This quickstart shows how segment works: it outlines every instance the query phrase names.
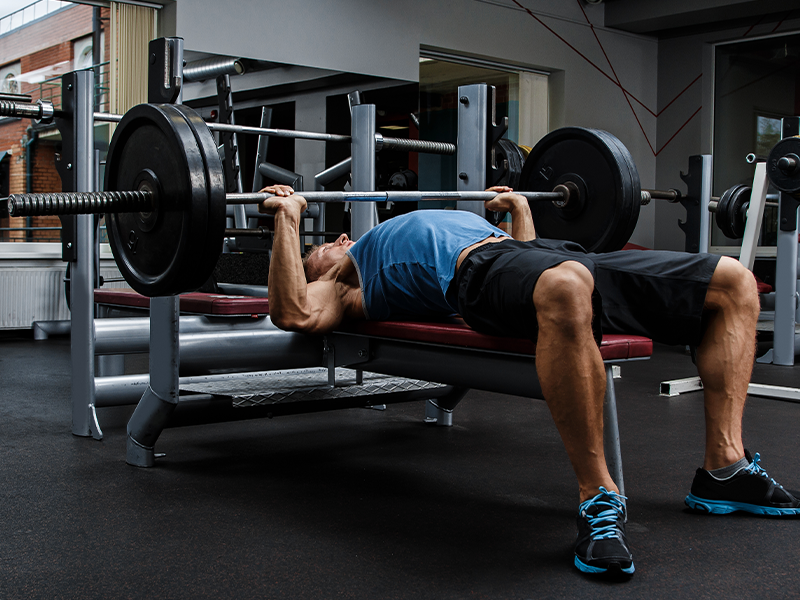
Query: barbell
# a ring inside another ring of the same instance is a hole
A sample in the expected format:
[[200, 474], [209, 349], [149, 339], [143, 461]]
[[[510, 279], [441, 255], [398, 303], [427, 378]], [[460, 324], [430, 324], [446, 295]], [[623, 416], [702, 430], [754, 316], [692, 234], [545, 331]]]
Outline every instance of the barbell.
[[[104, 192], [37, 194], [15, 194], [7, 199], [10, 216], [105, 213], [110, 245], [122, 275], [135, 290], [147, 296], [176, 295], [200, 287], [214, 271], [225, 234], [225, 211], [228, 203], [260, 203], [271, 194], [225, 194], [223, 172], [215, 141], [208, 126], [196, 112], [186, 106], [143, 104], [130, 109], [120, 120], [108, 150]], [[621, 249], [635, 226], [641, 199], [638, 176], [632, 160], [620, 142], [606, 132], [577, 128], [567, 128], [549, 134], [532, 150], [522, 170], [520, 188], [536, 214], [537, 228], [542, 236], [575, 240], [592, 252]], [[493, 192], [326, 192], [303, 192], [310, 202], [443, 200], [452, 198], [485, 201], [497, 195]]]

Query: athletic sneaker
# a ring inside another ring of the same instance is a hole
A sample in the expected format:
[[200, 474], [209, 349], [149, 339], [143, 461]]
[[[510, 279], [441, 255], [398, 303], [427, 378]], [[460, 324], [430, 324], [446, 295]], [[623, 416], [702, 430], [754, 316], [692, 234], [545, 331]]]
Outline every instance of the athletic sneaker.
[[626, 497], [601, 487], [600, 493], [580, 505], [577, 519], [578, 535], [575, 547], [574, 565], [585, 574], [633, 575], [635, 569], [630, 551], [627, 545], [624, 525], [626, 518]]
[[759, 464], [760, 456], [758, 452], [753, 459], [746, 450], [744, 454], [750, 465], [741, 469], [729, 478], [721, 480], [715, 478], [707, 471], [701, 468], [697, 470], [690, 493], [684, 501], [689, 508], [711, 514], [726, 514], [738, 511], [743, 511], [763, 515], [779, 516], [800, 515], [800, 493], [786, 489], [769, 476]]

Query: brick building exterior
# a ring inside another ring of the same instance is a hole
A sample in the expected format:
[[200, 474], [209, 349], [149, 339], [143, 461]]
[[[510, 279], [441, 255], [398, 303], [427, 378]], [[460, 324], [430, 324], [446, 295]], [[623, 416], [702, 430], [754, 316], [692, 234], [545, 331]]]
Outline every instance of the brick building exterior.
[[[19, 62], [20, 82], [19, 93], [31, 95], [34, 101], [40, 98], [53, 101], [57, 109], [60, 105], [60, 91], [57, 80], [50, 84], [29, 83], [24, 81], [29, 73], [39, 71], [49, 80], [75, 68], [74, 42], [93, 33], [93, 7], [75, 4], [56, 11], [0, 36], [0, 68]], [[55, 166], [56, 157], [60, 150], [60, 135], [55, 125], [40, 125], [28, 119], [0, 118], [0, 153], [5, 152], [4, 163], [0, 178], [0, 195], [29, 192], [61, 192], [61, 181]], [[10, 218], [0, 212], [0, 228], [35, 227], [59, 227], [61, 222], [57, 217]], [[59, 232], [43, 230], [27, 234], [23, 231], [0, 231], [0, 241], [59, 241]], [[108, 28], [109, 9], [101, 9], [101, 26], [104, 31]], [[105, 34], [104, 56], [109, 57], [108, 46], [111, 35]], [[29, 143], [32, 158], [30, 167], [26, 159]]]

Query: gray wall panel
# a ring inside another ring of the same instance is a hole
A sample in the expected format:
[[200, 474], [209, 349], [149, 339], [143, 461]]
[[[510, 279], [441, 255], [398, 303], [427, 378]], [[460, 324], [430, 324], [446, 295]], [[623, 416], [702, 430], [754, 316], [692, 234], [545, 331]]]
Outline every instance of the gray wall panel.
[[[571, 48], [510, 0], [455, 0], [432, 2], [421, 0], [340, 0], [332, 3], [315, 0], [242, 0], [234, 5], [213, 0], [178, 0], [174, 11], [175, 33], [186, 39], [186, 50], [247, 57], [331, 71], [351, 72], [408, 81], [417, 81], [419, 47], [434, 48], [552, 71], [550, 129], [565, 125], [579, 125], [609, 130], [629, 148], [638, 167], [643, 187], [683, 187], [677, 174], [686, 168], [689, 155], [710, 151], [712, 91], [710, 65], [710, 42], [744, 35], [744, 30], [662, 39], [603, 28], [605, 10], [614, 3], [584, 6], [595, 32], [587, 24], [580, 3], [549, 0], [525, 0], [524, 5], [576, 50]], [[683, 249], [683, 234], [675, 223], [683, 214], [682, 207], [657, 201], [644, 208], [632, 241], [647, 247]], [[586, 60], [611, 75], [610, 66], [593, 33], [597, 34], [624, 88], [655, 113], [662, 109], [659, 119], [631, 99], [632, 109], [619, 86]], [[320, 149], [309, 147], [309, 156], [301, 150], [305, 143], [297, 146], [300, 171], [311, 172], [321, 161]], [[298, 113], [298, 126], [322, 130], [321, 111], [306, 104], [308, 114]], [[700, 73], [704, 77], [667, 108], [663, 108]], [[799, 28], [798, 20], [781, 24], [781, 31]], [[702, 110], [685, 126], [687, 119], [702, 105]]]

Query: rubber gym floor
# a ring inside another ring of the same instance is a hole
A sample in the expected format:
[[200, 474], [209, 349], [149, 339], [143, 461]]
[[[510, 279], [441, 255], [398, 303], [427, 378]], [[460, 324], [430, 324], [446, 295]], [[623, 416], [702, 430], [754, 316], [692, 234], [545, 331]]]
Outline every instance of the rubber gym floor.
[[[456, 410], [452, 429], [424, 425], [422, 403], [396, 405], [384, 411], [362, 409], [165, 430], [156, 448], [167, 455], [152, 469], [133, 468], [124, 463], [127, 407], [99, 410], [103, 441], [75, 437], [71, 433], [69, 339], [59, 338], [35, 342], [26, 333], [0, 336], [0, 448], [0, 598], [326, 599], [755, 598], [799, 597], [800, 571], [797, 565], [800, 519], [768, 519], [737, 515], [717, 517], [689, 514], [682, 503], [703, 453], [702, 393], [660, 398], [659, 381], [695, 375], [689, 356], [680, 348], [657, 346], [652, 360], [624, 366], [617, 387], [625, 482], [629, 499], [628, 532], [637, 570], [629, 582], [613, 583], [584, 577], [571, 565], [578, 497], [575, 478], [544, 402], [472, 391]], [[762, 466], [786, 487], [799, 489], [800, 404], [750, 397], [745, 413], [745, 445], [762, 454]], [[756, 365], [753, 382], [800, 387], [797, 368]]]

